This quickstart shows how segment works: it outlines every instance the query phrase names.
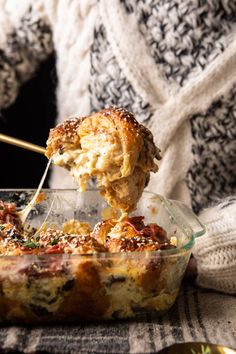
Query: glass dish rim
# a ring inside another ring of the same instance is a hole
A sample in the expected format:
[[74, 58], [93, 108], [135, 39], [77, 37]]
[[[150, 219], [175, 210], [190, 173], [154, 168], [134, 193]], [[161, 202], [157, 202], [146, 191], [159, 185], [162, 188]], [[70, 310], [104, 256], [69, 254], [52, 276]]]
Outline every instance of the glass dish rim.
[[[153, 255], [164, 256], [172, 257], [181, 253], [182, 254], [190, 250], [194, 245], [196, 236], [193, 231], [189, 238], [188, 242], [180, 247], [177, 247], [172, 249], [151, 251], [145, 251], [139, 252], [141, 251], [127, 252], [113, 252], [115, 253], [108, 252], [104, 252], [84, 254], [68, 254], [64, 253], [52, 254], [29, 254], [14, 256], [16, 255], [6, 255], [0, 256], [0, 260], [2, 257], [7, 258], [13, 259], [11, 258], [28, 257], [26, 258], [32, 257], [36, 258], [41, 257], [56, 256], [60, 257], [64, 256], [64, 257], [68, 256], [68, 258], [75, 257], [79, 257], [98, 258], [96, 259], [102, 258], [106, 259], [107, 258], [114, 258], [119, 256], [121, 259], [125, 256], [131, 257], [136, 255], [147, 254]], [[38, 188], [5, 188], [7, 189], [0, 188], [0, 192], [19, 192], [36, 191]], [[42, 188], [42, 191], [57, 192], [62, 193], [67, 191], [71, 192], [72, 191], [79, 191], [75, 188], [61, 188], [63, 189], [55, 188]], [[165, 204], [166, 209], [170, 216], [171, 216], [169, 209], [167, 204], [166, 206], [165, 200], [171, 200], [151, 191], [145, 190], [143, 193], [156, 196]], [[99, 189], [95, 188], [89, 188], [85, 191], [99, 191]], [[186, 233], [181, 227], [182, 226], [178, 225], [183, 232]]]

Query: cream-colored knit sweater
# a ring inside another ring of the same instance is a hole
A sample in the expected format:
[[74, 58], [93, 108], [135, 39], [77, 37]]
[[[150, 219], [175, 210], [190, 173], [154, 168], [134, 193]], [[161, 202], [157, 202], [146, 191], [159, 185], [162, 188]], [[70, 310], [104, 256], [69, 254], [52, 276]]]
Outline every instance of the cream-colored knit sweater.
[[[233, 197], [236, 187], [236, 4], [229, 0], [199, 2], [198, 0], [149, 0], [140, 2], [136, 0], [33, 0], [0, 0], [0, 109], [9, 106], [16, 98], [20, 85], [34, 73], [39, 63], [55, 50], [57, 57], [57, 71], [59, 80], [57, 93], [58, 105], [58, 122], [73, 114], [84, 115], [110, 105], [124, 106], [134, 112], [138, 120], [148, 126], [153, 132], [157, 145], [161, 147], [163, 157], [158, 174], [152, 176], [148, 189], [168, 197], [179, 199], [192, 206], [207, 225], [207, 234], [198, 240], [194, 252], [198, 265], [198, 284], [228, 293], [236, 293], [236, 201]], [[71, 187], [73, 183], [70, 176], [61, 169], [53, 170], [51, 187]], [[222, 203], [216, 202], [227, 197]]]

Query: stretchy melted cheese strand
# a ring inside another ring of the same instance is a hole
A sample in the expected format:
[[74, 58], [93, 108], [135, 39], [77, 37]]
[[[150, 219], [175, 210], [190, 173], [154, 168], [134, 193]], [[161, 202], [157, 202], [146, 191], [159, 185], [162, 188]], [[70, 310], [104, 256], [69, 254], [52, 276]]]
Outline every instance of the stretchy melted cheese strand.
[[42, 177], [36, 192], [31, 200], [25, 208], [18, 213], [19, 216], [22, 222], [22, 224], [24, 224], [29, 214], [36, 203], [36, 201], [40, 193], [45, 180], [51, 163], [51, 159], [49, 159], [49, 160], [46, 167], [45, 171]]
[[33, 236], [34, 239], [37, 235], [39, 235], [42, 230], [45, 229], [46, 229], [46, 225], [47, 225], [46, 223], [51, 212], [55, 201], [56, 200], [56, 196], [54, 196], [49, 209], [48, 210], [48, 211], [44, 220], [39, 228], [38, 230], [37, 228], [37, 230]]

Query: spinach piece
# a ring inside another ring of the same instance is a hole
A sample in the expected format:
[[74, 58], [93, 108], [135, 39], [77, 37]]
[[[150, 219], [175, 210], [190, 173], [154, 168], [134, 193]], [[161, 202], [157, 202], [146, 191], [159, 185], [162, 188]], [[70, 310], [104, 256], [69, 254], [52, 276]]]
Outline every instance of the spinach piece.
[[39, 248], [40, 246], [41, 245], [37, 242], [33, 242], [28, 241], [24, 242], [22, 246], [24, 247], [33, 248]]

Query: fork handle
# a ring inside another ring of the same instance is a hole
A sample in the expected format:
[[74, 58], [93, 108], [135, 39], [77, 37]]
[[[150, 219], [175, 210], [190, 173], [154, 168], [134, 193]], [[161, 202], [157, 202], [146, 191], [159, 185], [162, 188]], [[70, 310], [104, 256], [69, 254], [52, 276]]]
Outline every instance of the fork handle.
[[38, 153], [45, 154], [45, 148], [42, 147], [35, 144], [30, 143], [23, 140], [22, 140], [12, 137], [2, 134], [0, 134], [0, 141], [6, 143], [17, 146], [21, 148], [22, 148], [33, 151]]

